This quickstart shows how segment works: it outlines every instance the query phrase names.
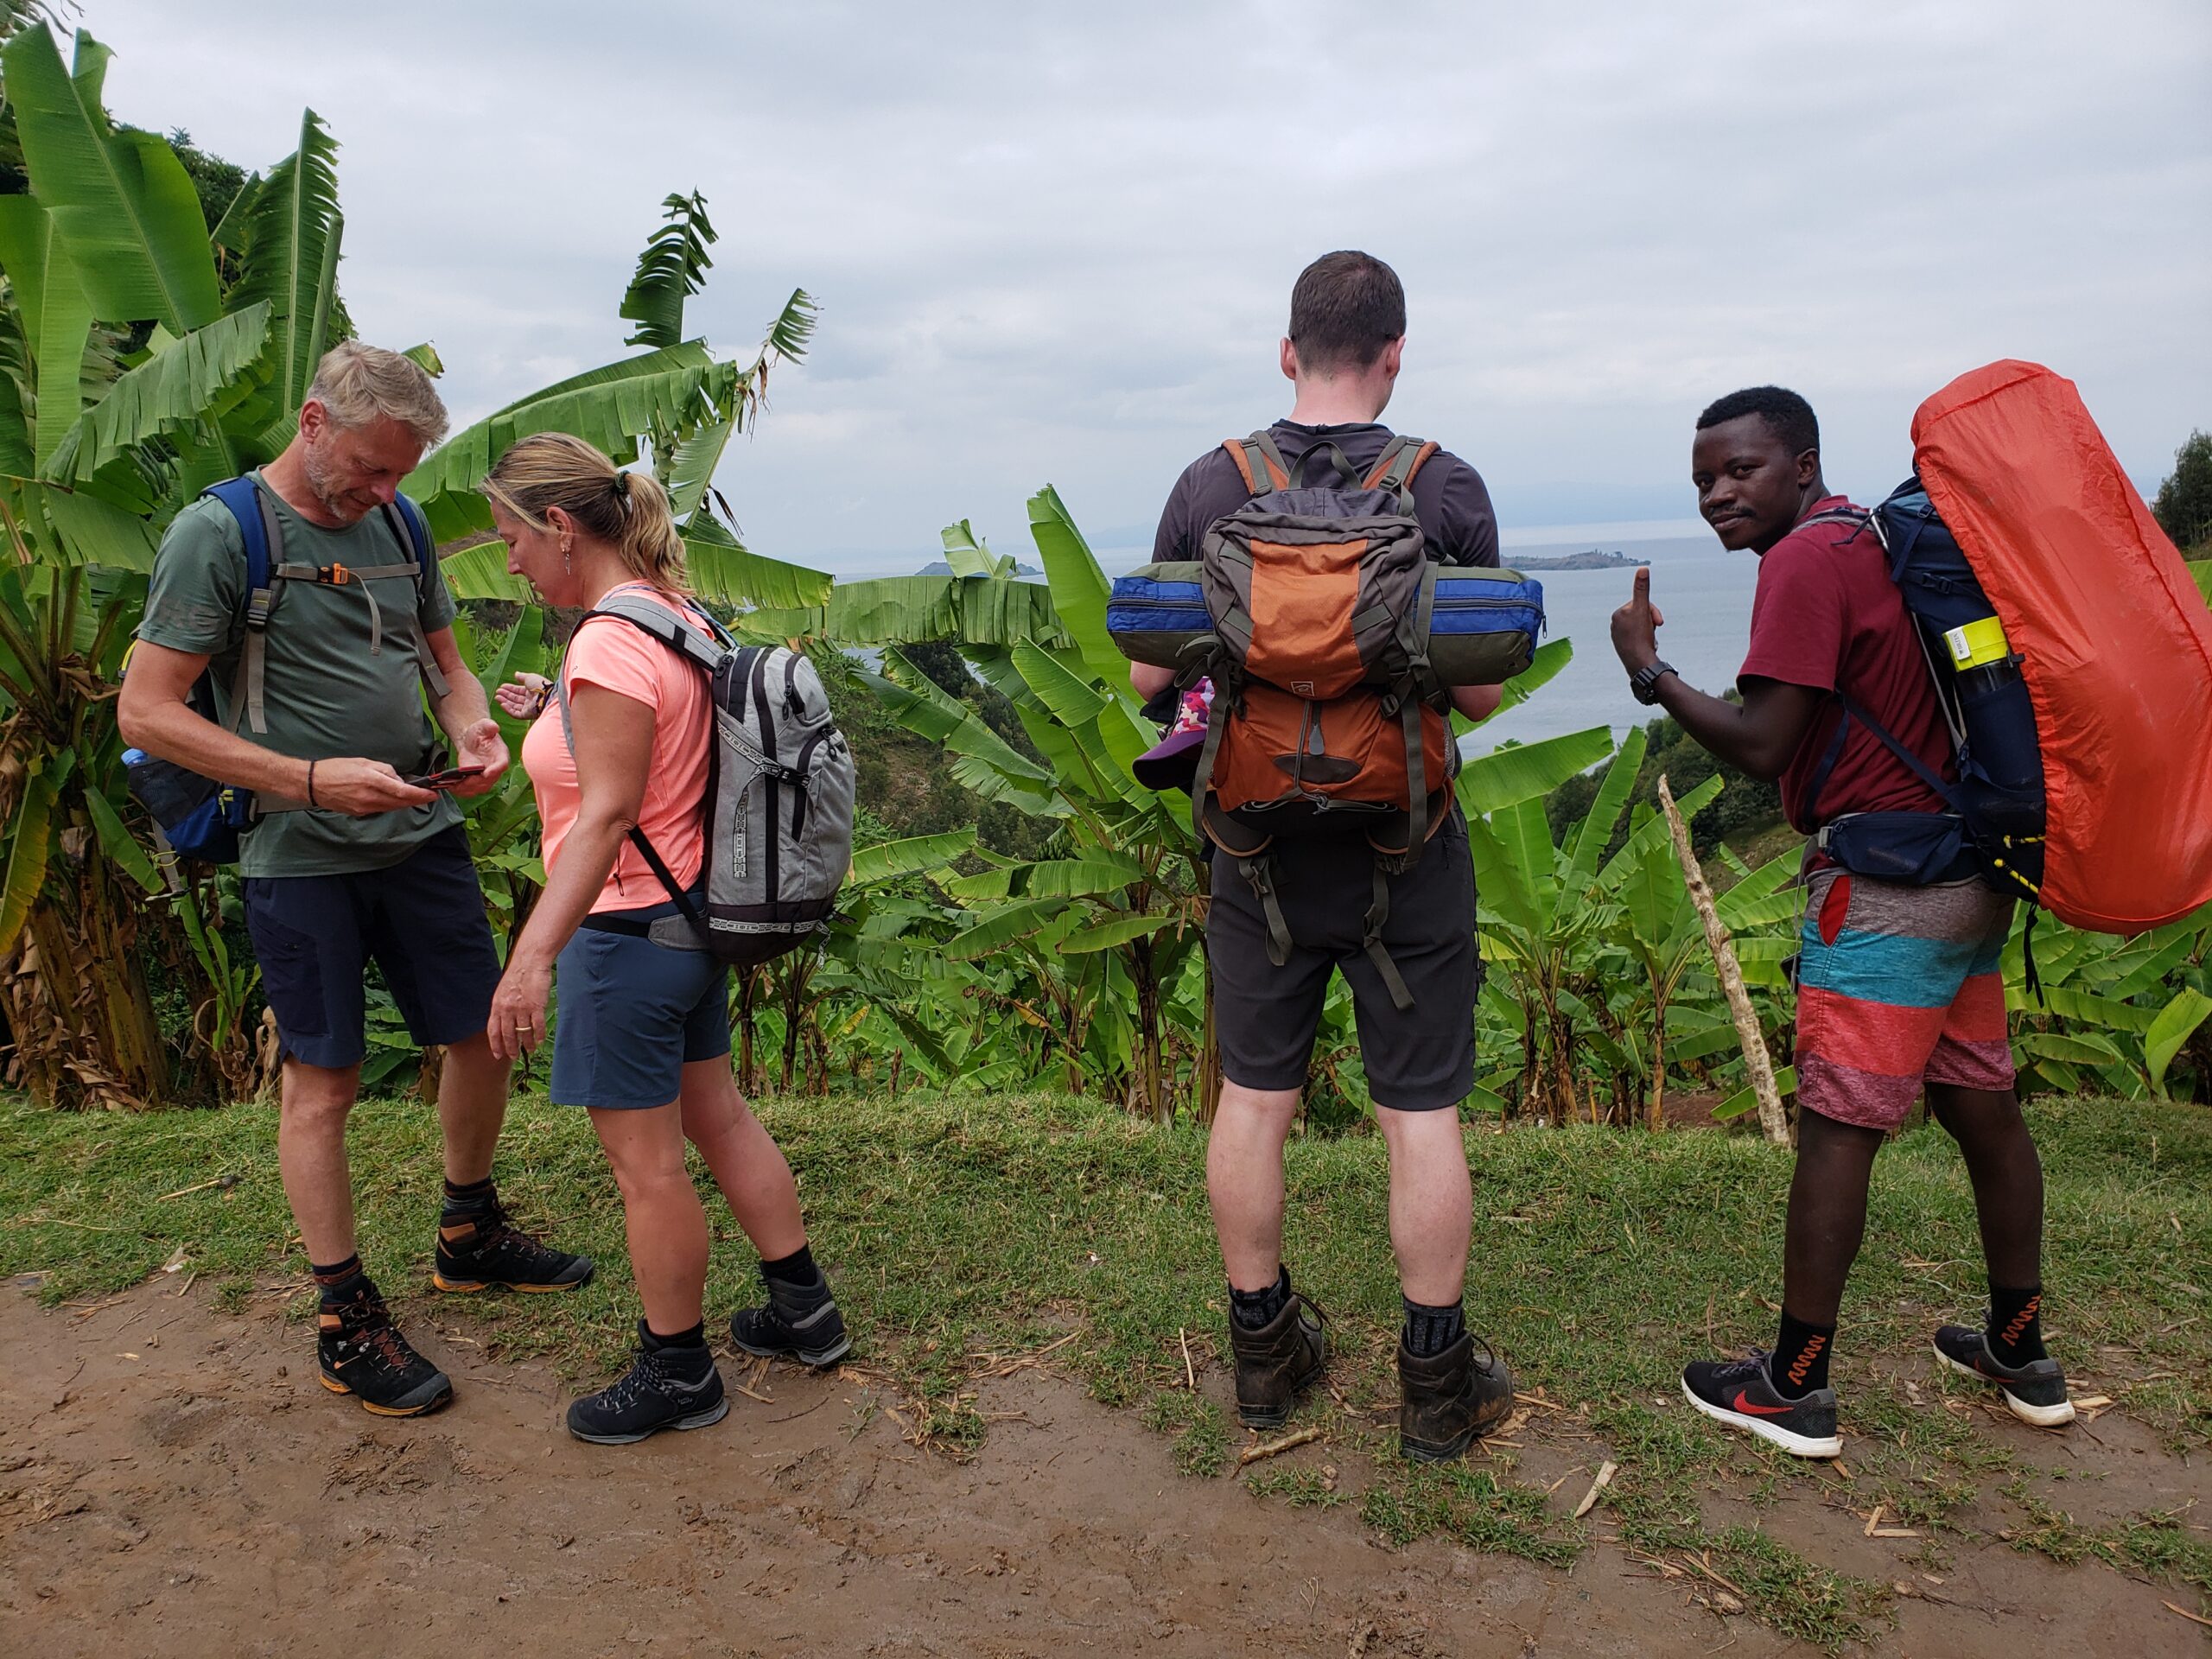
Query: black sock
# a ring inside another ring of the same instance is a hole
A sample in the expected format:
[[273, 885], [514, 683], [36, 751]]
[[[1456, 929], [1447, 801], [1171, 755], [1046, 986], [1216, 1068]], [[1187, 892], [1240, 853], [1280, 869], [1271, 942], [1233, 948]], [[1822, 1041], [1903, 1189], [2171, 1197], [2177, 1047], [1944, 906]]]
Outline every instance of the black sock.
[[1258, 1292], [1245, 1292], [1230, 1286], [1231, 1313], [1236, 1325], [1247, 1330], [1260, 1330], [1275, 1320], [1287, 1302], [1292, 1290], [1287, 1269], [1280, 1266], [1275, 1283]]
[[339, 1263], [327, 1265], [312, 1264], [310, 1270], [324, 1306], [350, 1300], [356, 1286], [353, 1281], [364, 1276], [360, 1258], [357, 1251]]
[[2048, 1357], [2040, 1332], [2041, 1286], [2016, 1289], [2001, 1288], [1993, 1284], [1990, 1287], [1991, 1304], [1986, 1338], [1992, 1355], [2001, 1363], [2013, 1368]]
[[1828, 1386], [1830, 1351], [1836, 1326], [1817, 1326], [1797, 1319], [1785, 1309], [1781, 1315], [1779, 1337], [1770, 1363], [1770, 1382], [1784, 1398], [1796, 1399]]
[[1465, 1332], [1463, 1299], [1444, 1306], [1421, 1305], [1402, 1297], [1404, 1309], [1403, 1343], [1408, 1352], [1415, 1357], [1433, 1357], [1458, 1342]]
[[496, 1201], [496, 1189], [493, 1179], [488, 1176], [479, 1182], [458, 1185], [447, 1179], [443, 1184], [443, 1212], [448, 1215], [476, 1215], [491, 1207]]
[[781, 1283], [796, 1289], [812, 1289], [822, 1277], [811, 1255], [810, 1245], [803, 1243], [796, 1252], [772, 1261], [763, 1259], [760, 1270], [766, 1280]]
[[703, 1321], [671, 1336], [655, 1333], [643, 1319], [639, 1326], [644, 1352], [657, 1357], [681, 1376], [696, 1376], [713, 1369], [713, 1354], [705, 1339]]

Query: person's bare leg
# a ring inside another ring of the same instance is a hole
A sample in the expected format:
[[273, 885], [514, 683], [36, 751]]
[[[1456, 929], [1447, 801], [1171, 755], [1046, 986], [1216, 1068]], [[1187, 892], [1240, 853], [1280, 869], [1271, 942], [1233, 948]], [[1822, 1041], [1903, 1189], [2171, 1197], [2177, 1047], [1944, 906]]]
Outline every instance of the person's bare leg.
[[1215, 1225], [1230, 1284], [1236, 1289], [1258, 1293], [1275, 1286], [1281, 1264], [1285, 1199], [1283, 1152], [1300, 1100], [1300, 1090], [1256, 1090], [1224, 1080], [1209, 1142], [1207, 1159], [1208, 1189]]
[[734, 1217], [763, 1261], [776, 1261], [794, 1254], [808, 1243], [795, 1183], [785, 1158], [739, 1092], [727, 1056], [687, 1064], [683, 1067], [680, 1104], [683, 1135], [697, 1148]]
[[675, 1336], [701, 1324], [709, 1242], [704, 1213], [686, 1166], [679, 1102], [642, 1110], [590, 1109], [592, 1122], [607, 1154], [624, 1201], [626, 1228], [633, 1272], [649, 1330], [658, 1336]]
[[443, 1134], [444, 1178], [456, 1186], [469, 1186], [489, 1178], [508, 1100], [511, 1067], [493, 1057], [486, 1033], [481, 1031], [447, 1047], [440, 1083], [438, 1107]]
[[1471, 1183], [1457, 1110], [1399, 1111], [1378, 1106], [1375, 1113], [1390, 1155], [1389, 1230], [1406, 1300], [1431, 1306], [1450, 1306], [1462, 1298], [1471, 1227]]
[[1930, 1082], [1925, 1090], [1930, 1113], [1960, 1146], [1974, 1191], [1989, 1283], [1993, 1287], [2031, 1287], [2041, 1283], [2041, 1249], [2044, 1192], [2038, 1154], [2021, 1115], [2016, 1092], [1974, 1090]]
[[342, 1263], [356, 1253], [355, 1219], [345, 1138], [346, 1122], [358, 1095], [359, 1067], [323, 1068], [288, 1058], [283, 1065], [278, 1141], [280, 1171], [287, 1198], [311, 1263]]

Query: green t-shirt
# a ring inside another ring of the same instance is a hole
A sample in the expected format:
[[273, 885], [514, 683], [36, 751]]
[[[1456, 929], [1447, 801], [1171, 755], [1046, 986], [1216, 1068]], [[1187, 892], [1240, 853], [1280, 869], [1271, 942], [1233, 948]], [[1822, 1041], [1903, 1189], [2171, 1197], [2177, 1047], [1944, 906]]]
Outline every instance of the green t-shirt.
[[[302, 760], [359, 756], [385, 761], [404, 775], [429, 769], [439, 755], [440, 735], [427, 714], [407, 613], [415, 611], [425, 632], [450, 626], [456, 609], [434, 561], [417, 595], [413, 578], [401, 575], [334, 584], [282, 582], [264, 644], [266, 734], [255, 734], [240, 718], [233, 729], [253, 742]], [[137, 638], [164, 647], [211, 657], [219, 716], [228, 725], [246, 598], [245, 550], [237, 520], [219, 501], [203, 498], [178, 515], [162, 539]], [[386, 868], [401, 861], [425, 839], [461, 821], [458, 805], [442, 793], [431, 804], [363, 817], [308, 809], [273, 814], [248, 830], [242, 838], [241, 871], [249, 878], [337, 874]], [[344, 530], [314, 525], [270, 492], [283, 537], [282, 563], [364, 569], [403, 563], [410, 554], [381, 509]], [[384, 622], [379, 647], [372, 652], [372, 610], [365, 588], [372, 590]]]

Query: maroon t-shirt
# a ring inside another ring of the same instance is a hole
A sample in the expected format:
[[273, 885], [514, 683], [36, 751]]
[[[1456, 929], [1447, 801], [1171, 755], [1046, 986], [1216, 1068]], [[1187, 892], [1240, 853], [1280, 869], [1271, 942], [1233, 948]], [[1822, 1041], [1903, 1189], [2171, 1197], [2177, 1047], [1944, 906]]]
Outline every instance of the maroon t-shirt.
[[[1948, 781], [1956, 778], [1950, 739], [1913, 624], [1887, 571], [1886, 553], [1871, 528], [1832, 523], [1792, 531], [1762, 556], [1753, 604], [1748, 650], [1738, 679], [1762, 678], [1847, 695], [1933, 772]], [[1941, 811], [1943, 801], [1862, 723], [1854, 721], [1811, 813], [1806, 810], [1814, 778], [1843, 716], [1840, 702], [1831, 698], [1816, 718], [1779, 782], [1782, 804], [1791, 826], [1804, 834], [1846, 813], [1861, 811]], [[1811, 513], [1851, 505], [1847, 498], [1834, 495], [1816, 503]]]

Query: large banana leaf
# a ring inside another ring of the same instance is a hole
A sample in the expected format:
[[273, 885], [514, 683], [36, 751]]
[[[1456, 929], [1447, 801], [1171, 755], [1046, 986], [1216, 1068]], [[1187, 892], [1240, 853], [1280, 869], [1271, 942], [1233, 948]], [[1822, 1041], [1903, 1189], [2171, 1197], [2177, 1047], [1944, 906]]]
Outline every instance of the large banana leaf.
[[1024, 866], [1015, 866], [1008, 874], [1007, 893], [1013, 897], [1083, 897], [1116, 892], [1147, 879], [1142, 865], [1125, 855], [1098, 850], [1088, 850], [1080, 857], [1045, 861]]
[[2212, 1012], [2212, 997], [2185, 985], [2158, 1014], [2145, 1037], [2145, 1064], [2152, 1088], [2163, 1097], [2166, 1071], [2183, 1045]]
[[1456, 786], [1461, 803], [1469, 813], [1480, 814], [1541, 796], [1614, 753], [1611, 728], [1602, 726], [1529, 744], [1507, 746], [1465, 764]]
[[1069, 901], [1057, 899], [1025, 899], [992, 912], [945, 943], [943, 954], [954, 960], [972, 960], [993, 952], [1047, 925]]
[[728, 365], [715, 363], [698, 342], [689, 342], [588, 372], [527, 397], [454, 435], [408, 477], [404, 488], [423, 501], [447, 491], [473, 491], [506, 448], [520, 437], [543, 431], [565, 431], [584, 438], [624, 465], [637, 458], [639, 438], [658, 429], [687, 433], [717, 416], [719, 401], [734, 389], [739, 372]]
[[947, 866], [974, 849], [976, 832], [971, 828], [957, 831], [885, 842], [855, 851], [848, 880], [855, 886], [872, 884]]
[[1587, 887], [1595, 873], [1598, 857], [1612, 836], [1645, 756], [1648, 741], [1643, 728], [1635, 728], [1620, 747], [1575, 837], [1562, 884], [1570, 893], [1579, 893]]
[[16, 32], [0, 56], [33, 192], [51, 214], [99, 319], [119, 324], [156, 319], [179, 335], [214, 321], [222, 309], [206, 223], [192, 182], [169, 145], [151, 132], [112, 129], [98, 100], [99, 73], [106, 51], [80, 30], [76, 45], [82, 81], [71, 79], [48, 29], [34, 25]]
[[43, 775], [34, 775], [26, 780], [16, 815], [8, 832], [8, 856], [4, 878], [0, 880], [0, 961], [12, 954], [45, 880], [51, 845], [50, 820], [55, 795], [52, 785]]
[[92, 303], [50, 215], [37, 200], [29, 195], [0, 196], [0, 269], [5, 270], [36, 370], [36, 404], [29, 458], [22, 453], [21, 434], [8, 434], [9, 470], [16, 476], [29, 475], [55, 450], [75, 422], [82, 404], [82, 367], [93, 319]]
[[831, 574], [757, 555], [742, 546], [720, 524], [700, 512], [684, 530], [687, 569], [695, 591], [703, 599], [730, 607], [803, 607], [825, 604], [833, 592], [834, 578]]
[[1483, 723], [1529, 700], [1537, 690], [1554, 677], [1573, 659], [1572, 640], [1560, 639], [1538, 646], [1527, 670], [1504, 683], [1498, 708]]
[[729, 441], [738, 429], [738, 421], [734, 417], [713, 422], [677, 445], [669, 457], [667, 486], [672, 512], [680, 519], [688, 518], [698, 510]]
[[1153, 913], [1116, 917], [1073, 931], [1060, 941], [1057, 949], [1061, 956], [1074, 956], [1105, 950], [1161, 931], [1176, 925], [1177, 918], [1173, 913]]
[[495, 538], [441, 555], [441, 571], [448, 590], [455, 599], [501, 601], [530, 604], [536, 597], [527, 581], [505, 570], [507, 550], [504, 543]]
[[151, 571], [159, 541], [154, 524], [147, 517], [110, 502], [92, 493], [41, 483], [35, 487], [67, 561], [146, 573]]
[[624, 343], [658, 347], [676, 345], [683, 337], [683, 313], [686, 298], [699, 291], [712, 259], [707, 247], [718, 238], [707, 216], [705, 199], [696, 191], [689, 198], [672, 193], [663, 200], [664, 225], [650, 237], [617, 315], [639, 324]]
[[1043, 560], [1055, 611], [1092, 675], [1110, 685], [1127, 679], [1128, 666], [1107, 632], [1105, 615], [1110, 587], [1087, 544], [1054, 489], [1048, 485], [1031, 498], [1027, 505], [1032, 534]]
[[1008, 646], [1021, 639], [1055, 645], [1063, 636], [1049, 590], [1040, 584], [1021, 581], [913, 575], [836, 584], [824, 606], [765, 610], [744, 619], [748, 632], [770, 637], [830, 639], [847, 645], [881, 645], [947, 639], [982, 646]]
[[963, 519], [942, 530], [940, 539], [950, 572], [956, 577], [1012, 578], [1017, 567], [1011, 556], [992, 553], [984, 540], [975, 534], [970, 520]]
[[340, 230], [335, 142], [315, 111], [303, 111], [297, 148], [259, 185], [244, 231], [241, 269], [229, 302], [234, 307], [267, 302], [273, 360], [273, 391], [279, 416], [296, 412], [308, 387], [326, 342], [315, 336], [315, 318], [327, 315], [329, 295], [324, 276], [335, 255]]
[[118, 456], [145, 442], [221, 413], [242, 398], [270, 337], [270, 313], [267, 302], [259, 302], [182, 335], [158, 354], [121, 376], [100, 401], [82, 414], [52, 454], [46, 473], [57, 481], [70, 482], [89, 477]]

